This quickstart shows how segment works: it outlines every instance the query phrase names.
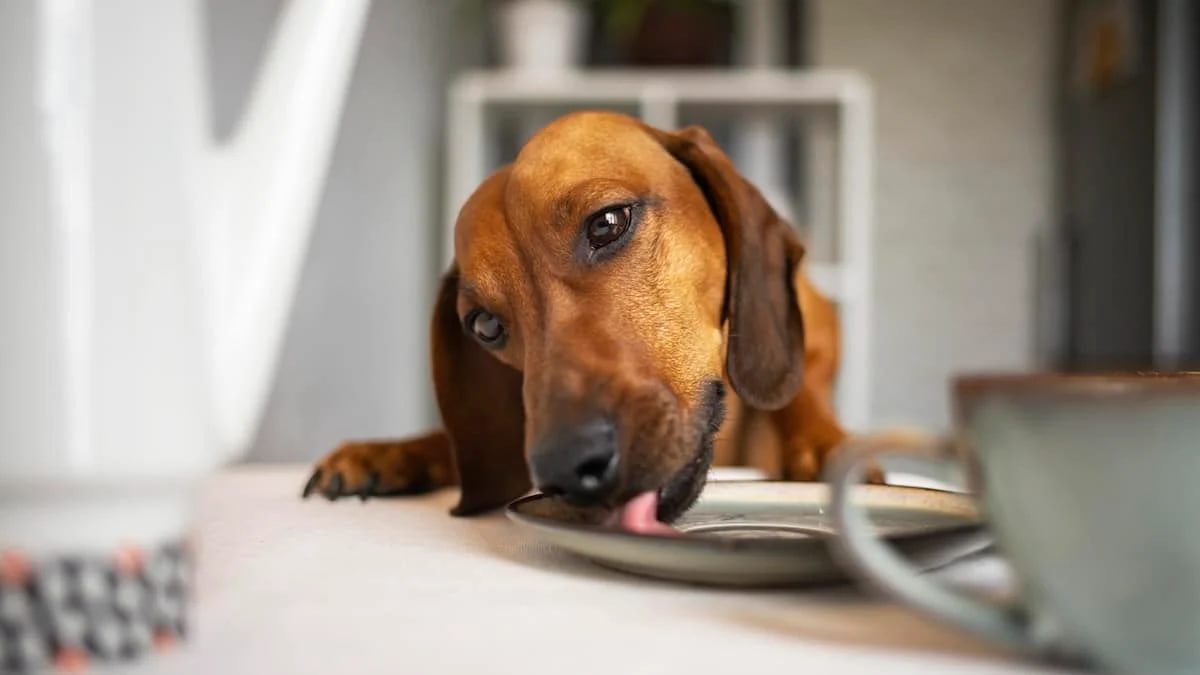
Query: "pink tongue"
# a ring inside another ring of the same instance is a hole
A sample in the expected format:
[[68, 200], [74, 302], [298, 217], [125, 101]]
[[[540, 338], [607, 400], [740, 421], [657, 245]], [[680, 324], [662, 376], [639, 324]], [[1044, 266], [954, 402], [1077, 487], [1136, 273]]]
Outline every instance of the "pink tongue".
[[659, 534], [676, 535], [681, 534], [678, 530], [658, 520], [656, 516], [658, 504], [658, 495], [656, 491], [649, 491], [637, 495], [624, 506], [620, 518], [620, 524], [624, 529], [641, 534]]

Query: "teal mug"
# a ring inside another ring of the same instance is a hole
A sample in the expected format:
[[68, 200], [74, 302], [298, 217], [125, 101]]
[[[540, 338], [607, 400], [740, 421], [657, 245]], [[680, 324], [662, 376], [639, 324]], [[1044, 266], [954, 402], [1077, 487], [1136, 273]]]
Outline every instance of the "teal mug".
[[[954, 431], [947, 437], [930, 438], [901, 433], [870, 435], [848, 441], [831, 463], [826, 477], [832, 485], [831, 509], [839, 535], [832, 540], [836, 554], [860, 578], [915, 609], [1032, 656], [1073, 655], [1107, 671], [1148, 675], [1200, 674], [1200, 373], [1152, 373], [1119, 375], [985, 375], [960, 377], [953, 381]], [[916, 571], [875, 535], [863, 512], [851, 501], [851, 486], [860, 481], [866, 465], [890, 455], [922, 460], [943, 469], [946, 462], [960, 462], [1001, 553], [1010, 563], [1020, 587], [1012, 604], [1000, 604], [945, 587]]]

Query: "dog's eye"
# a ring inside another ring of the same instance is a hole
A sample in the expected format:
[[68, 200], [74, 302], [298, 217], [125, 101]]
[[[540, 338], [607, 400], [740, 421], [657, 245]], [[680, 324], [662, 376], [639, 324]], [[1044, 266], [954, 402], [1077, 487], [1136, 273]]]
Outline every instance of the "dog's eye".
[[632, 206], [622, 206], [605, 210], [592, 216], [587, 223], [587, 238], [592, 249], [600, 249], [616, 241], [629, 228], [632, 218]]
[[498, 317], [484, 310], [476, 310], [468, 317], [467, 326], [479, 340], [485, 343], [494, 344], [501, 340], [504, 334], [504, 327]]

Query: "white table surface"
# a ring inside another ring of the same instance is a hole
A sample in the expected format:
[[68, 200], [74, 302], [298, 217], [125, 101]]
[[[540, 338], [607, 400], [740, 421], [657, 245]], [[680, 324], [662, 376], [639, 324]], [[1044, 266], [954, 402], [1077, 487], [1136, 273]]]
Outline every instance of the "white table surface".
[[[614, 675], [661, 673], [955, 674], [1058, 672], [1017, 658], [866, 591], [847, 586], [810, 590], [772, 591], [717, 590], [647, 580], [607, 570], [544, 545], [500, 514], [468, 519], [451, 518], [447, 512], [457, 496], [452, 489], [426, 497], [369, 501], [298, 499], [307, 466], [245, 466], [227, 470], [208, 481], [199, 500], [197, 539], [199, 555], [195, 615], [190, 640], [175, 650], [119, 672], [135, 675], [198, 674], [471, 674], [549, 671]], [[983, 557], [936, 573], [956, 583], [987, 590], [1009, 582], [1007, 567], [997, 560]]]

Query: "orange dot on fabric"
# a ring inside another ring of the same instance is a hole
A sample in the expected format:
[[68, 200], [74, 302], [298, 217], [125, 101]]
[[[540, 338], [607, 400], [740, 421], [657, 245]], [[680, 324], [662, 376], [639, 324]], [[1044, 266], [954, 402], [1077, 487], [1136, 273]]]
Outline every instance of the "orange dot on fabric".
[[15, 551], [0, 551], [0, 585], [9, 586], [24, 586], [28, 581], [31, 575], [31, 565], [25, 556]]
[[156, 650], [163, 651], [173, 648], [176, 644], [176, 638], [172, 633], [164, 629], [159, 629], [154, 636], [154, 645]]
[[89, 660], [87, 655], [84, 651], [74, 648], [65, 648], [60, 650], [55, 654], [54, 661], [55, 668], [60, 671], [70, 673], [77, 673], [82, 672], [88, 668], [89, 664]]
[[145, 556], [141, 549], [135, 546], [123, 546], [117, 550], [115, 558], [115, 567], [121, 573], [127, 576], [134, 576], [140, 573], [144, 565]]

